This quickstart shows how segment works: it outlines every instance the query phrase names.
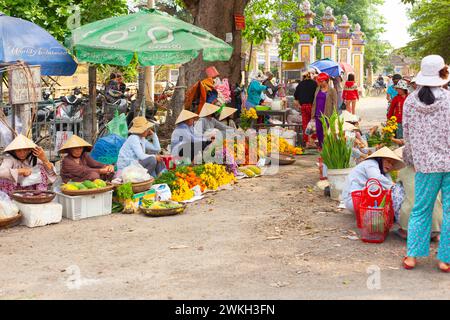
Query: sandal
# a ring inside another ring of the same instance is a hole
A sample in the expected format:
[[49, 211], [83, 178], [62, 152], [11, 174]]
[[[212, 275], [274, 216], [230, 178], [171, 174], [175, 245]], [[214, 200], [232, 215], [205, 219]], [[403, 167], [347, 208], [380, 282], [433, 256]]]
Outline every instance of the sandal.
[[416, 266], [417, 265], [411, 266], [407, 264], [406, 265], [406, 260], [410, 257], [404, 257], [403, 262], [403, 268], [407, 270], [411, 270], [415, 268]]
[[[446, 263], [440, 262], [438, 266], [439, 270], [442, 272], [446, 273], [450, 273], [450, 265]], [[444, 270], [441, 266], [441, 264], [445, 264], [447, 266]]]

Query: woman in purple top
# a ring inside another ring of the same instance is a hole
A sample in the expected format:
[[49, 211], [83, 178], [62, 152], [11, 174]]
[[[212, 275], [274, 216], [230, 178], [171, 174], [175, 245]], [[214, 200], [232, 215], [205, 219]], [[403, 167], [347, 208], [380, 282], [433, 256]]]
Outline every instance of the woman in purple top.
[[329, 82], [330, 78], [328, 74], [324, 73], [320, 73], [317, 79], [319, 85], [316, 90], [315, 97], [313, 104], [312, 114], [314, 119], [315, 119], [317, 135], [319, 143], [319, 148], [321, 148], [323, 143], [324, 137], [324, 128], [322, 127], [321, 118], [322, 114], [323, 114], [329, 117], [333, 114], [334, 111], [337, 111], [337, 93], [335, 89], [329, 87]]

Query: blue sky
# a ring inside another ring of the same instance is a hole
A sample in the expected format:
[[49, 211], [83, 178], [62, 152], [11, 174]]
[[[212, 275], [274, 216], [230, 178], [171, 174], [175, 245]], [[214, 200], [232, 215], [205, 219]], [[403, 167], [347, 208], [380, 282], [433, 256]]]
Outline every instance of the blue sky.
[[390, 42], [395, 48], [399, 48], [404, 46], [411, 40], [407, 30], [411, 22], [407, 16], [407, 5], [402, 4], [400, 0], [385, 0], [385, 4], [380, 7], [380, 11], [384, 16], [387, 23], [385, 27], [386, 31], [382, 36], [382, 39]]

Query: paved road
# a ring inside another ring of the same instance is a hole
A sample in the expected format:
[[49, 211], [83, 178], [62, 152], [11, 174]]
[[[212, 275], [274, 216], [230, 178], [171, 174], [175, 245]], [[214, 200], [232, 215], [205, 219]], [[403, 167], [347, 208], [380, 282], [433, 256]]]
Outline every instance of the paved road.
[[382, 122], [386, 122], [386, 116], [388, 103], [384, 96], [378, 97], [371, 97], [363, 98], [358, 102], [357, 107], [356, 113], [362, 118], [362, 122], [360, 123], [361, 129], [365, 130], [373, 126], [378, 125]]

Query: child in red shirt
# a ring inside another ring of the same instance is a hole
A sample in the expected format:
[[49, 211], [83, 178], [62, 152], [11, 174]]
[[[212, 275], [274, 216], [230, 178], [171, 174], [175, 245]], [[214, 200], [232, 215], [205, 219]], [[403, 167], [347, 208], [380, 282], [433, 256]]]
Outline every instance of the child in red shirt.
[[402, 125], [403, 107], [404, 103], [408, 95], [408, 86], [405, 80], [400, 80], [394, 88], [398, 91], [398, 95], [393, 98], [390, 105], [387, 116], [387, 120], [394, 116], [397, 118], [398, 129], [397, 129], [395, 137], [397, 139], [403, 139], [403, 130]]
[[355, 75], [353, 74], [349, 74], [348, 76], [348, 80], [345, 84], [344, 88], [343, 89], [343, 99], [346, 105], [347, 111], [353, 114], [357, 113], [356, 112], [356, 103], [359, 99], [358, 87], [356, 86], [355, 81]]

